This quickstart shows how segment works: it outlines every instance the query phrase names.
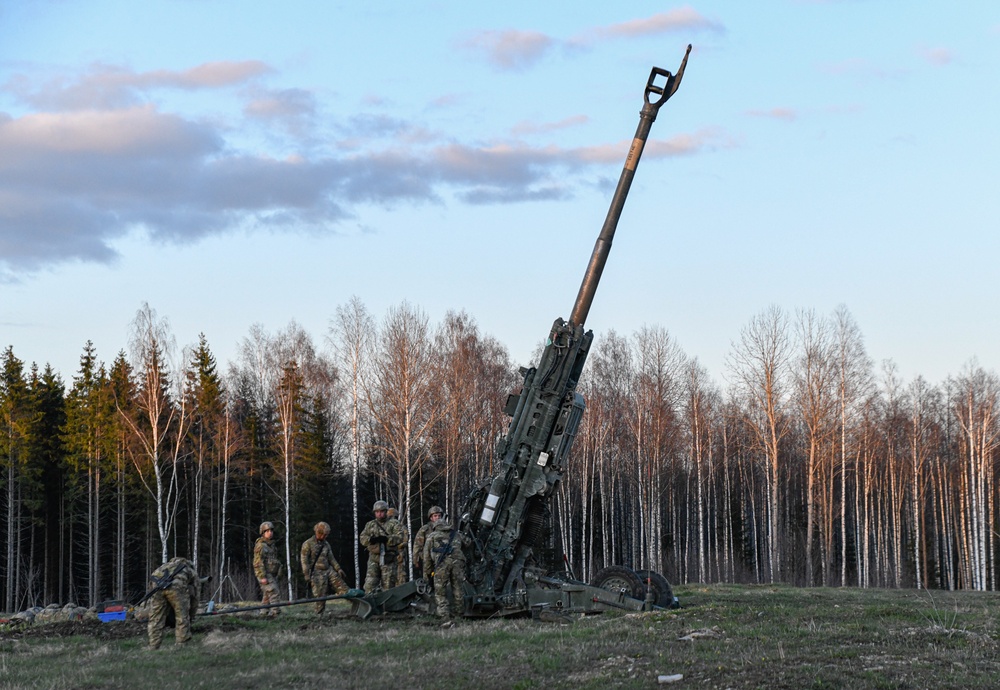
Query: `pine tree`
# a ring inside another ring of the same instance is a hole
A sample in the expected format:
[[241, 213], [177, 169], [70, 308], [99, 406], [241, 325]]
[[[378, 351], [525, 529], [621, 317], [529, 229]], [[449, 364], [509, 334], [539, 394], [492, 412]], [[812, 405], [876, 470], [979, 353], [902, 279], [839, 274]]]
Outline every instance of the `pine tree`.
[[22, 558], [21, 548], [22, 526], [25, 520], [21, 504], [21, 480], [25, 471], [26, 447], [32, 413], [23, 362], [14, 355], [12, 346], [8, 346], [2, 355], [2, 372], [0, 376], [0, 461], [5, 472], [5, 490], [3, 496], [5, 500], [5, 559], [2, 565], [4, 578], [4, 610], [13, 611], [20, 592], [19, 577]]

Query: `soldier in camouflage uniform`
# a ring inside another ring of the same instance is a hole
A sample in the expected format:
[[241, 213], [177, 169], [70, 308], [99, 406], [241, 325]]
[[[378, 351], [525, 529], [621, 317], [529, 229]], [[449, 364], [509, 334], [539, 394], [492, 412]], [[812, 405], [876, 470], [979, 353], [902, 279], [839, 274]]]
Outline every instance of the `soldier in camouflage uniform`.
[[[262, 594], [262, 604], [278, 603], [281, 599], [277, 585], [278, 576], [281, 566], [278, 556], [277, 549], [273, 543], [274, 537], [274, 528], [272, 522], [262, 522], [259, 531], [261, 535], [255, 543], [253, 559], [254, 572], [258, 580]], [[271, 615], [275, 615], [278, 609], [271, 609]]]
[[402, 584], [409, 581], [406, 565], [406, 559], [409, 543], [409, 535], [405, 525], [398, 519], [395, 507], [389, 507], [387, 513], [387, 519], [390, 521], [395, 521], [399, 526], [402, 534], [403, 540], [398, 549], [396, 574], [394, 576], [394, 585]]
[[380, 587], [385, 591], [393, 586], [398, 550], [403, 541], [403, 535], [398, 521], [389, 521], [387, 515], [388, 505], [383, 499], [375, 502], [373, 509], [375, 519], [368, 522], [358, 538], [369, 553], [364, 590], [368, 594]]
[[147, 628], [150, 649], [159, 649], [171, 608], [174, 613], [176, 645], [188, 642], [191, 638], [191, 620], [196, 615], [202, 581], [198, 576], [195, 567], [188, 559], [174, 558], [156, 569], [152, 574], [150, 580], [150, 587], [155, 587], [162, 583], [167, 585], [153, 594], [149, 600], [149, 617]]
[[[300, 558], [303, 576], [310, 585], [313, 598], [325, 597], [331, 588], [339, 595], [345, 594], [349, 589], [345, 581], [346, 575], [334, 556], [330, 545], [326, 538], [330, 531], [330, 525], [325, 522], [319, 522], [314, 527], [314, 536], [306, 540], [301, 546]], [[326, 601], [315, 602], [315, 610], [318, 615], [324, 613]]]
[[423, 524], [416, 534], [413, 545], [413, 561], [415, 570], [420, 570], [425, 580], [430, 581], [430, 572], [431, 568], [424, 569], [424, 564], [422, 558], [423, 552], [427, 537], [437, 522], [442, 516], [444, 511], [440, 506], [434, 505], [428, 511], [428, 516], [429, 522]]
[[[464, 597], [463, 586], [466, 580], [466, 559], [463, 548], [469, 544], [468, 538], [454, 526], [446, 516], [436, 522], [425, 543], [422, 558], [425, 573], [432, 572], [434, 580], [434, 586], [437, 614], [440, 618], [459, 617], [464, 613]], [[451, 602], [448, 596], [449, 587], [451, 591]]]

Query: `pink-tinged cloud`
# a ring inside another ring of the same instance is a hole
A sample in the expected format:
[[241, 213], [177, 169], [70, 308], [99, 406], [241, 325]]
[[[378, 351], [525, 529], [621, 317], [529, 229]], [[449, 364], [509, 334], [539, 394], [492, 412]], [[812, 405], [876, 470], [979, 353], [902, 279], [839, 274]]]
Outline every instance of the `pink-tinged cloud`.
[[[720, 148], [731, 148], [736, 145], [733, 139], [718, 128], [705, 128], [693, 134], [678, 135], [665, 140], [653, 139], [647, 141], [643, 150], [643, 156], [657, 158], [690, 155]], [[567, 150], [562, 154], [565, 159], [587, 164], [623, 164], [632, 140], [624, 140], [616, 143]]]
[[[226, 128], [213, 120], [196, 121], [144, 104], [118, 108], [39, 112], [15, 118], [0, 112], [0, 278], [69, 261], [113, 262], [115, 240], [138, 227], [155, 240], [185, 243], [236, 229], [266, 227], [276, 231], [332, 233], [361, 204], [393, 205], [438, 203], [447, 196], [469, 205], [567, 199], [593, 175], [621, 169], [629, 142], [600, 147], [580, 148], [504, 143], [482, 146], [457, 143], [439, 144], [442, 138], [408, 121], [376, 115], [359, 116], [334, 126], [360, 143], [349, 154], [333, 152], [330, 146], [312, 150], [304, 139], [294, 154], [279, 158], [238, 152], [225, 138]], [[724, 138], [712, 131], [647, 142], [646, 157], [686, 155], [724, 145]], [[295, 96], [284, 101], [272, 92], [255, 101], [257, 118], [295, 116]], [[586, 119], [580, 116], [540, 126], [557, 129], [582, 124]], [[308, 97], [297, 110], [308, 111]]]
[[12, 78], [2, 87], [36, 109], [68, 110], [122, 108], [141, 102], [140, 94], [154, 89], [169, 88], [185, 90], [214, 89], [243, 85], [271, 70], [265, 63], [258, 61], [205, 63], [187, 70], [160, 70], [138, 73], [121, 67], [101, 64], [92, 65], [86, 73], [72, 80], [63, 76], [39, 82], [31, 75], [18, 75]]
[[243, 109], [247, 116], [264, 120], [277, 120], [293, 118], [310, 117], [315, 114], [316, 108], [315, 98], [311, 92], [301, 89], [287, 89], [283, 90], [262, 92], [251, 99]]
[[951, 63], [954, 59], [954, 55], [950, 49], [939, 47], [935, 48], [921, 47], [919, 51], [920, 56], [927, 62], [936, 66], [943, 66]]
[[746, 112], [751, 116], [788, 121], [792, 121], [796, 120], [798, 116], [798, 112], [792, 108], [784, 107], [776, 107], [762, 110], [758, 109], [753, 109]]
[[17, 165], [26, 160], [56, 155], [106, 157], [138, 156], [155, 157], [178, 157], [203, 154], [219, 149], [220, 142], [212, 131], [176, 116], [161, 113], [148, 105], [113, 111], [81, 111], [69, 113], [37, 113], [14, 119], [0, 119], [0, 170]]
[[270, 72], [271, 68], [261, 61], [253, 60], [249, 61], [221, 61], [204, 63], [193, 68], [181, 71], [159, 70], [138, 75], [138, 83], [150, 86], [168, 86], [183, 89], [219, 88], [242, 84]]
[[836, 76], [852, 76], [881, 79], [893, 79], [904, 75], [906, 70], [896, 69], [887, 69], [860, 58], [852, 58], [835, 63], [830, 63], [820, 66], [820, 71]]
[[594, 29], [591, 34], [599, 38], [624, 38], [656, 35], [680, 30], [689, 31], [706, 30], [720, 33], [725, 30], [723, 24], [708, 19], [689, 6], [685, 6], [645, 18], [632, 20]]
[[536, 63], [555, 45], [555, 41], [547, 35], [533, 31], [505, 30], [503, 31], [484, 31], [465, 41], [463, 45], [468, 49], [482, 54], [495, 66], [504, 70], [519, 70], [524, 69]]
[[526, 122], [519, 123], [513, 126], [511, 132], [516, 136], [521, 136], [558, 131], [583, 125], [589, 122], [589, 118], [584, 115], [573, 116], [554, 122], [546, 122], [542, 123]]

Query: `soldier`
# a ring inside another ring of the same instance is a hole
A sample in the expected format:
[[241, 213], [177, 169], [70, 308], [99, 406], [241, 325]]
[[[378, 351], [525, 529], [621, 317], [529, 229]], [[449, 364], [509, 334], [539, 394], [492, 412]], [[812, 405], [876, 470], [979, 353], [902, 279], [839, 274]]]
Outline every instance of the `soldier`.
[[[274, 533], [273, 523], [266, 521], [260, 524], [259, 531], [261, 535], [255, 543], [253, 562], [254, 572], [258, 580], [262, 594], [261, 604], [276, 603], [280, 601], [280, 595], [277, 585], [278, 575], [281, 566], [278, 557], [277, 548], [273, 545]], [[271, 609], [271, 615], [277, 614], [277, 609]]]
[[373, 506], [374, 519], [368, 522], [358, 538], [369, 553], [364, 590], [368, 594], [380, 587], [383, 590], [391, 588], [398, 550], [403, 538], [398, 521], [389, 521], [387, 516], [388, 504], [383, 500], [377, 500]]
[[[466, 559], [463, 549], [469, 542], [467, 537], [445, 516], [435, 523], [426, 540], [422, 557], [425, 572], [432, 572], [435, 583], [435, 597], [438, 616], [442, 618], [459, 617], [464, 613], [463, 588], [466, 578]], [[449, 603], [448, 590], [450, 585], [452, 598]]]
[[149, 616], [147, 630], [150, 649], [158, 649], [161, 644], [170, 608], [173, 612], [175, 623], [175, 644], [180, 645], [191, 640], [191, 620], [196, 615], [200, 592], [200, 586], [204, 580], [200, 579], [194, 566], [189, 560], [176, 557], [156, 568], [150, 578], [150, 585], [155, 590], [149, 598]]
[[[324, 597], [331, 587], [339, 595], [347, 593], [349, 589], [345, 581], [346, 575], [334, 556], [330, 545], [326, 538], [330, 531], [330, 525], [325, 522], [319, 522], [314, 527], [314, 536], [309, 538], [302, 544], [300, 552], [301, 565], [304, 578], [311, 586], [311, 590], [313, 598]], [[319, 616], [324, 612], [326, 601], [315, 602], [315, 611]]]
[[422, 557], [425, 543], [428, 535], [443, 514], [443, 509], [439, 506], [433, 504], [428, 511], [428, 516], [429, 522], [423, 524], [416, 534], [413, 545], [413, 556], [414, 568], [421, 571], [424, 579], [429, 581], [431, 568], [427, 568], [425, 572]]
[[401, 531], [403, 540], [399, 547], [397, 557], [397, 565], [393, 586], [403, 584], [409, 580], [406, 570], [406, 558], [408, 547], [409, 537], [408, 532], [405, 526], [397, 517], [397, 510], [393, 507], [389, 507], [387, 511], [387, 517], [389, 521], [394, 521], [398, 524]]

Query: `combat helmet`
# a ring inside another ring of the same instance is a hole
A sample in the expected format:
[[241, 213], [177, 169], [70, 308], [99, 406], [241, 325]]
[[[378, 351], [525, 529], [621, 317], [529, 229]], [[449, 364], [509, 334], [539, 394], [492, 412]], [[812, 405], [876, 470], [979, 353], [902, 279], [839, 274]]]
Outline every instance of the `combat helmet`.
[[314, 527], [314, 533], [327, 535], [330, 534], [330, 525], [323, 521], [317, 523]]
[[428, 513], [428, 520], [435, 513], [439, 514], [442, 516], [444, 515], [444, 511], [442, 507], [437, 505], [434, 505], [429, 508]]
[[265, 521], [260, 524], [259, 531], [260, 535], [263, 535], [266, 531], [271, 530], [273, 531], [274, 529], [273, 523], [269, 521]]
[[377, 500], [373, 506], [373, 512], [382, 511], [387, 511], [389, 507], [387, 502], [383, 500]]

